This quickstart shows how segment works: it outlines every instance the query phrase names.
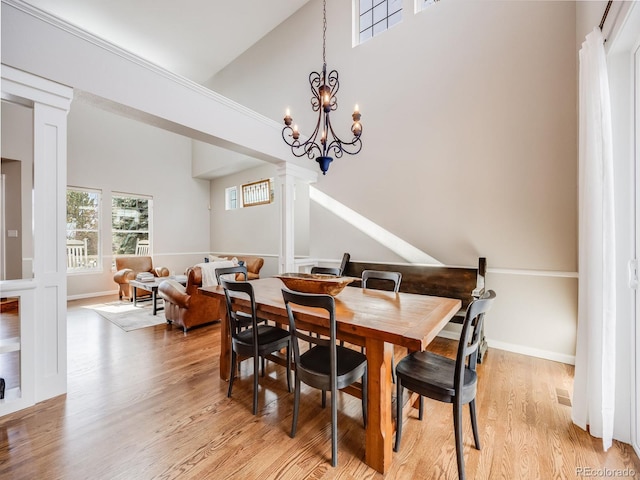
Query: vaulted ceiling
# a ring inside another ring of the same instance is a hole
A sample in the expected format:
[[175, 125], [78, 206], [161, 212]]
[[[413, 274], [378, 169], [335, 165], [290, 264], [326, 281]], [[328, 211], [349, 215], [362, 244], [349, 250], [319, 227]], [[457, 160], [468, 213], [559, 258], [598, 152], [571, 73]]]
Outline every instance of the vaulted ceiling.
[[[222, 69], [308, 2], [310, 0], [180, 0], [22, 0], [27, 4], [40, 9], [168, 70], [203, 85]], [[206, 168], [197, 174], [198, 178], [211, 179], [263, 164], [260, 160], [241, 154], [210, 145], [202, 148], [209, 149]]]
[[240, 1], [216, 0], [26, 0], [26, 2], [171, 71], [199, 83], [205, 82], [310, 0], [244, 0]]

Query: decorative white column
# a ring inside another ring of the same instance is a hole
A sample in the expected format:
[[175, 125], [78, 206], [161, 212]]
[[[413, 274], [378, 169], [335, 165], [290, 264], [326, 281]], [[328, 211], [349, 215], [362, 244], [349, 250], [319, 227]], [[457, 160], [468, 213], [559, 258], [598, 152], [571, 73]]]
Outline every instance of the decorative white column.
[[73, 89], [2, 64], [1, 79], [2, 100], [19, 103], [33, 110], [33, 222], [34, 228], [33, 279], [0, 282], [0, 289], [20, 298], [20, 333], [21, 395], [17, 401], [0, 404], [0, 416], [67, 392], [66, 269], [65, 250], [66, 218], [67, 115], [73, 96]]
[[309, 184], [317, 181], [317, 172], [286, 162], [284, 162], [277, 167], [277, 182], [280, 200], [280, 237], [279, 260], [279, 273], [291, 272], [295, 272], [295, 224], [294, 220], [295, 202], [295, 190], [296, 184], [303, 183]]

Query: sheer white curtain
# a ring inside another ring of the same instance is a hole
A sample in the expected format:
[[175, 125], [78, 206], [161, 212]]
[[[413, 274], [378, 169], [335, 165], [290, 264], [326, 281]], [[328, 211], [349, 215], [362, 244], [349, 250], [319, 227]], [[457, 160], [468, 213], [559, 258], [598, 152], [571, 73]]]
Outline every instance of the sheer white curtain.
[[614, 207], [613, 182], [613, 165], [611, 119], [608, 78], [603, 35], [597, 27], [587, 37], [580, 50], [579, 147], [579, 291], [576, 359], [572, 418], [575, 424], [584, 429], [588, 427], [591, 434], [602, 439], [604, 451], [612, 445], [615, 397], [615, 340], [616, 318]]

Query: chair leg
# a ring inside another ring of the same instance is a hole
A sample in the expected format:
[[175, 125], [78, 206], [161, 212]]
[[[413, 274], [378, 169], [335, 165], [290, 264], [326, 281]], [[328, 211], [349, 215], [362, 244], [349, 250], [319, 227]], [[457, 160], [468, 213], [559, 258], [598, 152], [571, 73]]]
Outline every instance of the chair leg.
[[291, 369], [291, 361], [290, 348], [289, 344], [286, 348], [286, 354], [287, 362], [286, 364], [287, 384], [288, 391], [290, 394], [291, 390], [291, 383], [290, 379]]
[[324, 408], [326, 407], [326, 391], [324, 390], [322, 390], [322, 404], [321, 402], [322, 408]]
[[394, 449], [395, 453], [399, 451], [400, 441], [401, 441], [403, 418], [402, 419], [403, 401], [403, 388], [400, 380], [397, 378], [396, 387], [396, 436]]
[[472, 427], [476, 449], [479, 450], [481, 449], [478, 429], [477, 422], [476, 410], [475, 399], [469, 403], [470, 412]]
[[392, 383], [396, 383], [395, 364], [394, 358], [394, 354], [392, 352], [391, 361], [391, 369], [392, 379]]
[[227, 397], [230, 398], [231, 396], [234, 378], [235, 378], [235, 374], [237, 359], [235, 351], [232, 350], [231, 355], [231, 359], [230, 372], [228, 390]]
[[265, 370], [266, 362], [264, 357], [261, 357], [261, 374], [263, 378], [265, 375]]
[[418, 418], [421, 422], [422, 421], [424, 412], [424, 400], [423, 396], [420, 395], [419, 398], [419, 413]]
[[297, 374], [295, 374], [294, 400], [294, 408], [292, 420], [291, 438], [295, 437], [297, 425], [299, 407], [300, 389], [300, 380]]
[[253, 385], [254, 389], [253, 394], [253, 414], [255, 415], [257, 414], [258, 394], [258, 385], [259, 367], [261, 356], [254, 356], [254, 364]]
[[362, 378], [362, 404], [363, 418], [364, 428], [366, 429], [367, 424], [368, 406], [367, 408], [368, 388], [368, 374], [365, 368], [365, 372]]
[[332, 467], [336, 467], [338, 454], [337, 447], [337, 389], [332, 388], [331, 393], [331, 413], [332, 423], [331, 427], [332, 431]]
[[453, 415], [456, 450], [459, 480], [465, 480], [464, 459], [462, 432], [462, 405], [454, 401], [453, 406]]

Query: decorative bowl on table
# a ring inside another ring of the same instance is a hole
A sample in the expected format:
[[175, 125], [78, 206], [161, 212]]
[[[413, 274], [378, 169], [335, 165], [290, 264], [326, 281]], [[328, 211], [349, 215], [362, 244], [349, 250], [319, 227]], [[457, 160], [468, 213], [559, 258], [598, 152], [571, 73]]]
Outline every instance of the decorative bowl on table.
[[306, 293], [325, 294], [336, 296], [343, 290], [345, 286], [359, 279], [352, 277], [335, 276], [324, 274], [296, 273], [285, 273], [274, 276], [280, 278], [287, 288], [294, 291]]

